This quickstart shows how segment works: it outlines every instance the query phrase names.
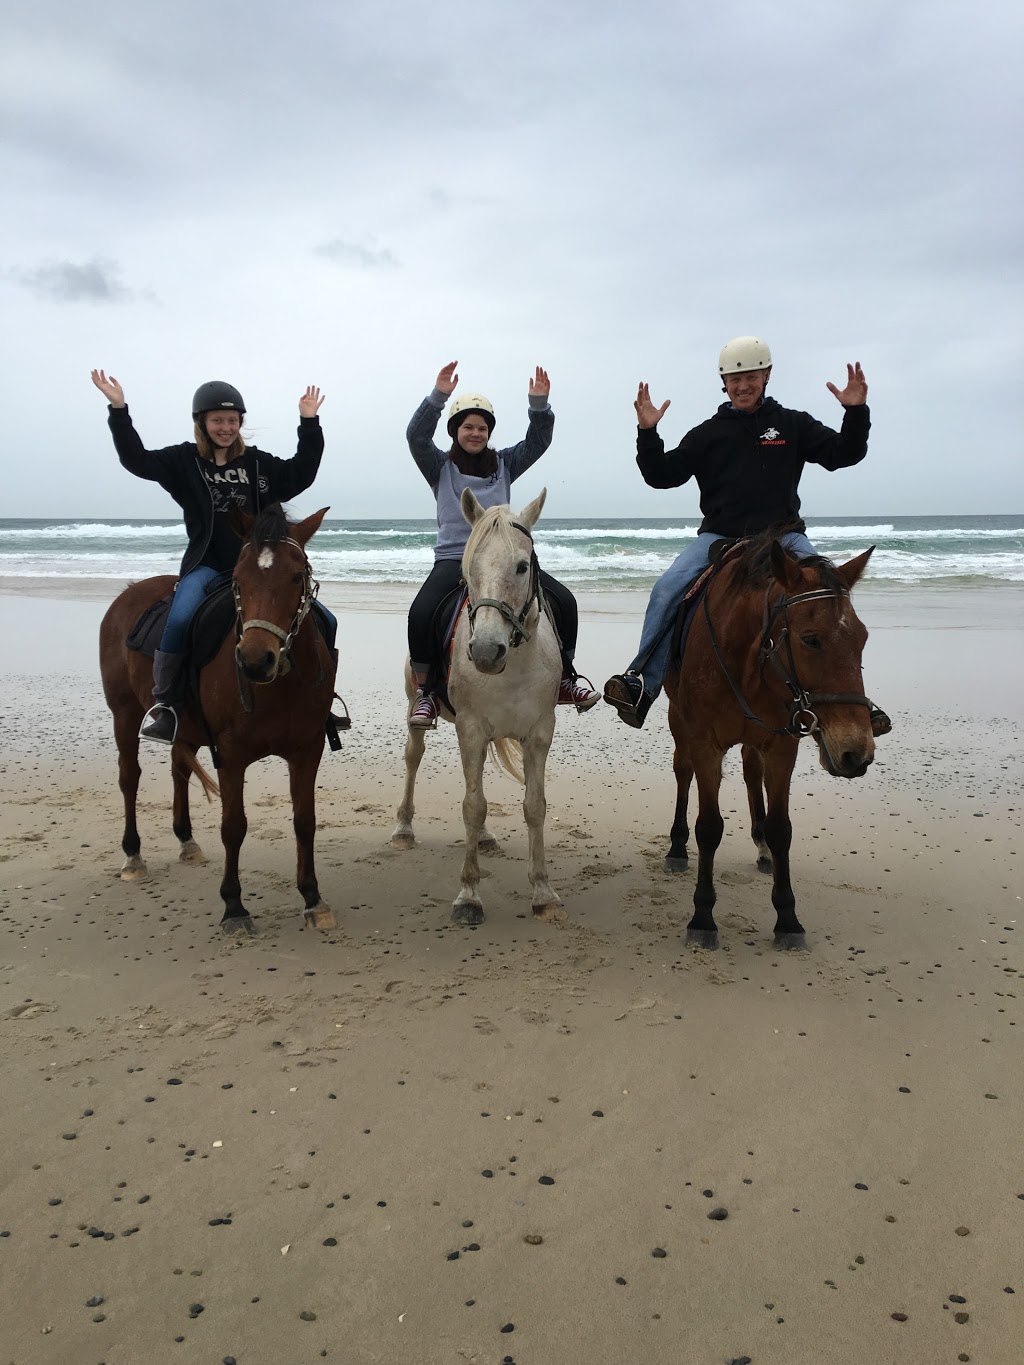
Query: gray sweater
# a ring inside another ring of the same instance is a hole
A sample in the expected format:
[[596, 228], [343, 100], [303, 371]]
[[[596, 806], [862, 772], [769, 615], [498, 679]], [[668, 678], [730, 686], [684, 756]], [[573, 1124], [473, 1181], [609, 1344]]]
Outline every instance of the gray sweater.
[[451, 460], [450, 453], [440, 450], [432, 440], [437, 424], [449, 397], [436, 388], [418, 407], [407, 428], [408, 445], [419, 470], [430, 485], [436, 497], [438, 534], [435, 550], [435, 560], [461, 559], [470, 531], [462, 513], [460, 500], [464, 488], [470, 488], [484, 507], [510, 503], [511, 484], [535, 463], [550, 445], [555, 417], [546, 396], [529, 396], [528, 430], [525, 439], [514, 446], [496, 451], [497, 463], [496, 474], [486, 478], [463, 475]]

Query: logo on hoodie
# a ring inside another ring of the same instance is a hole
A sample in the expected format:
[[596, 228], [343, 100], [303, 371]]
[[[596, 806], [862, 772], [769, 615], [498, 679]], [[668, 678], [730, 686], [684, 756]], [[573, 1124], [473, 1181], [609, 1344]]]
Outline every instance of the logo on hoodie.
[[762, 433], [760, 440], [760, 444], [765, 445], [785, 445], [785, 438], [781, 438], [779, 431], [773, 427], [769, 427], [766, 431]]

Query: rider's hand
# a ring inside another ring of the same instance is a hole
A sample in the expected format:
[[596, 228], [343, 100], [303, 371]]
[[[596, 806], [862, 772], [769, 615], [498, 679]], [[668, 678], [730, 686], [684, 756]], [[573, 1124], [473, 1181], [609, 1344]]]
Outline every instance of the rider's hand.
[[441, 369], [435, 382], [435, 387], [443, 393], [450, 396], [458, 384], [458, 376], [455, 372], [459, 362], [453, 361]]
[[829, 390], [844, 407], [864, 405], [867, 400], [868, 386], [859, 361], [853, 365], [847, 364], [848, 377], [845, 389], [841, 391], [829, 381], [826, 386]]
[[113, 408], [122, 408], [126, 406], [123, 389], [118, 381], [113, 376], [107, 377], [102, 369], [92, 369], [91, 374], [92, 382], [104, 395]]
[[310, 418], [316, 416], [324, 400], [325, 395], [321, 395], [319, 388], [315, 386], [307, 386], [305, 393], [300, 399], [298, 404], [301, 418]]
[[543, 396], [546, 397], [550, 394], [550, 381], [547, 373], [543, 368], [538, 366], [535, 371], [535, 377], [529, 381], [529, 397]]
[[648, 385], [642, 381], [639, 385], [637, 398], [634, 403], [639, 427], [646, 429], [655, 427], [670, 405], [671, 400], [667, 400], [659, 407], [655, 407], [650, 397]]

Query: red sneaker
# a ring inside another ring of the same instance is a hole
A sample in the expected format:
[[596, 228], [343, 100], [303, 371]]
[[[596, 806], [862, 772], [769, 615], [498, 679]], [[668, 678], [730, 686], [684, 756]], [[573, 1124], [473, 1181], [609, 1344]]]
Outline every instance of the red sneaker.
[[580, 713], [589, 710], [601, 700], [601, 694], [596, 691], [589, 685], [589, 681], [580, 677], [573, 678], [564, 674], [560, 682], [557, 703], [561, 705], [575, 705]]
[[413, 728], [435, 728], [440, 710], [433, 694], [418, 689], [417, 694], [408, 719], [409, 726]]

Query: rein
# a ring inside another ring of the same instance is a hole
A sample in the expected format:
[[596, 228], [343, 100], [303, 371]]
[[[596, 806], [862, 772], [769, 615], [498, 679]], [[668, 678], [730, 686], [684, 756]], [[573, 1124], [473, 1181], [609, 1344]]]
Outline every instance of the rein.
[[530, 590], [525, 605], [518, 614], [507, 602], [490, 598], [481, 598], [475, 602], [467, 602], [467, 610], [471, 640], [475, 623], [476, 613], [482, 608], [487, 607], [498, 611], [512, 628], [510, 646], [515, 649], [524, 641], [528, 642], [532, 637], [525, 627], [526, 619], [535, 601], [539, 611], [543, 611], [544, 605], [539, 576], [539, 567], [532, 535], [528, 528], [517, 522], [511, 522], [512, 527], [525, 535], [531, 544]]
[[[703, 602], [706, 624], [715, 657], [746, 719], [776, 735], [789, 735], [799, 738], [818, 733], [824, 744], [824, 737], [815, 707], [824, 704], [859, 704], [871, 708], [871, 700], [862, 694], [807, 692], [800, 683], [792, 650], [788, 612], [789, 608], [805, 602], [835, 598], [835, 590], [828, 588], [819, 588], [788, 597], [783, 593], [776, 602], [770, 603], [770, 589], [766, 592], [762, 632], [758, 650], [759, 671], [763, 680], [766, 666], [770, 663], [782, 678], [792, 697], [788, 707], [788, 725], [774, 728], [754, 714], [725, 662], [713, 627], [708, 602], [709, 592], [705, 590]], [[788, 668], [780, 661], [779, 652], [784, 647]], [[772, 632], [781, 620], [781, 628], [776, 641]], [[845, 588], [838, 588], [840, 595], [847, 598], [851, 595]]]
[[319, 582], [313, 579], [311, 566], [303, 546], [289, 536], [273, 544], [288, 544], [299, 550], [303, 558], [303, 593], [289, 629], [285, 631], [274, 623], [260, 618], [244, 619], [238, 582], [232, 577], [232, 591], [236, 608], [236, 627], [237, 637], [235, 657], [240, 700], [246, 713], [251, 713], [254, 705], [252, 683], [245, 675], [239, 646], [245, 632], [251, 629], [260, 629], [270, 632], [282, 642], [277, 676], [285, 675], [292, 667], [291, 650], [296, 636], [311, 609], [319, 591]]

